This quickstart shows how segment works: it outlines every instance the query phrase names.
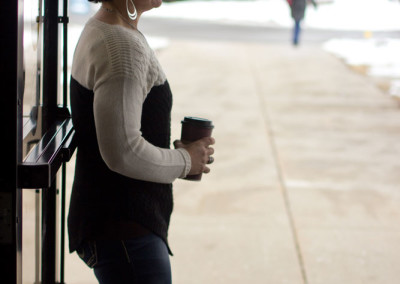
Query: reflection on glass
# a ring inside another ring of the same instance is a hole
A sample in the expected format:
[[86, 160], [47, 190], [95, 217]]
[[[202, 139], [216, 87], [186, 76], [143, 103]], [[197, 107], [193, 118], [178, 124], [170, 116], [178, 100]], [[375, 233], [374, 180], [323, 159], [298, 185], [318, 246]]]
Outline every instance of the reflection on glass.
[[[39, 28], [40, 26], [37, 20], [39, 14], [40, 0], [24, 0], [24, 36], [23, 40], [24, 52], [24, 72], [25, 80], [23, 104], [24, 125], [28, 125], [28, 121], [35, 125], [37, 119], [35, 115], [31, 115], [32, 109], [36, 109], [35, 106], [39, 105], [40, 97], [40, 83], [39, 76], [41, 61], [40, 51], [41, 47], [39, 38], [40, 34]], [[41, 256], [39, 248], [40, 244], [40, 193], [33, 190], [23, 190], [23, 210], [22, 261], [22, 280], [23, 284], [39, 283], [40, 272], [39, 268], [40, 260], [36, 258]], [[24, 141], [24, 157], [29, 147], [27, 145], [32, 143], [35, 139], [32, 132]]]
[[24, 126], [23, 135], [24, 139], [23, 146], [23, 156], [24, 158], [40, 137], [41, 133], [39, 124], [40, 118], [40, 108], [37, 107], [40, 105], [40, 91], [41, 49], [41, 24], [39, 21], [39, 17], [43, 0], [32, 0], [30, 1], [24, 1], [24, 35], [23, 42], [24, 56], [23, 60], [24, 70], [24, 91], [23, 106]]
[[25, 83], [23, 112], [24, 116], [29, 116], [33, 106], [37, 105], [40, 95], [38, 78], [38, 73], [40, 69], [40, 57], [38, 57], [38, 48], [40, 48], [40, 44], [38, 39], [39, 35], [39, 25], [37, 22], [37, 18], [39, 14], [39, 0], [30, 1], [24, 1], [24, 59]]

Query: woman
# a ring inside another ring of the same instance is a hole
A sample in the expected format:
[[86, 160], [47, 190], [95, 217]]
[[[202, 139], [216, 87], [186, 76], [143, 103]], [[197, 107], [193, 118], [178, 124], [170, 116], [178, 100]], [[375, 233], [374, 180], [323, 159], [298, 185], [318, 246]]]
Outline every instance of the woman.
[[300, 24], [303, 19], [304, 19], [306, 6], [308, 1], [310, 1], [314, 6], [316, 9], [316, 2], [313, 0], [288, 0], [289, 5], [291, 10], [291, 15], [294, 21], [293, 35], [293, 39], [292, 42], [294, 46], [298, 45], [299, 41], [300, 31], [301, 33], [301, 28]]
[[172, 97], [168, 82], [153, 52], [137, 28], [141, 13], [161, 5], [161, 0], [91, 0], [95, 2], [102, 2], [99, 10], [85, 25], [74, 54], [70, 89], [72, 116], [78, 144], [76, 167], [68, 220], [70, 251], [77, 251], [80, 257], [92, 268], [100, 284], [113, 283], [171, 283], [171, 273], [167, 233], [173, 205], [171, 183], [177, 178], [210, 171], [206, 164], [212, 162], [214, 138], [205, 138], [187, 145], [175, 140], [175, 149], [170, 149], [170, 117]]

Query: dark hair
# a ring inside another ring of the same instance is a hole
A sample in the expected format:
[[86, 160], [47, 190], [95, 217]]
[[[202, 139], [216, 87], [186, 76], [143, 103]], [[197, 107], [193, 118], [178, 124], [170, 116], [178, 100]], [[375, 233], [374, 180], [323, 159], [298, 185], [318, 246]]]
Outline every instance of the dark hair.
[[87, 0], [90, 2], [99, 3], [104, 2], [108, 2], [111, 0]]

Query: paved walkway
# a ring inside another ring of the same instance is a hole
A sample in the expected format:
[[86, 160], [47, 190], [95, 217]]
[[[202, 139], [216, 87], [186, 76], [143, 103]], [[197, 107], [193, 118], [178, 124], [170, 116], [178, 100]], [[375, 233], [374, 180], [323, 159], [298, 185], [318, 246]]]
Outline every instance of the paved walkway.
[[[211, 42], [173, 41], [168, 48], [157, 52], [174, 91], [173, 137], [180, 136], [180, 120], [186, 115], [211, 118], [215, 124], [216, 152], [212, 172], [199, 183], [179, 180], [175, 185], [175, 207], [170, 232], [170, 242], [175, 255], [172, 259], [174, 284], [281, 284], [398, 284], [400, 277], [400, 149], [400, 106], [372, 84], [367, 78], [352, 71], [336, 58], [313, 45], [305, 45], [295, 49], [289, 45], [265, 45]], [[67, 258], [66, 283], [95, 283], [93, 275], [73, 255]]]

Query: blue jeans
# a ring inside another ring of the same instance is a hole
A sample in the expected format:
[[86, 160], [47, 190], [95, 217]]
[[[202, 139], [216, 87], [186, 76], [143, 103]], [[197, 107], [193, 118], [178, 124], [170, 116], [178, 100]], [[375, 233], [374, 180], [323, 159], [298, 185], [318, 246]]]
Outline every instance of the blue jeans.
[[128, 240], [110, 241], [99, 241], [86, 243], [78, 250], [78, 254], [85, 263], [90, 267], [94, 269], [94, 273], [100, 284], [133, 284], [137, 283], [142, 284], [171, 284], [171, 269], [168, 251], [166, 244], [157, 236], [153, 234]]
[[300, 34], [301, 30], [300, 21], [298, 20], [296, 20], [294, 25], [293, 32], [293, 43], [294, 45], [298, 45], [299, 41]]

